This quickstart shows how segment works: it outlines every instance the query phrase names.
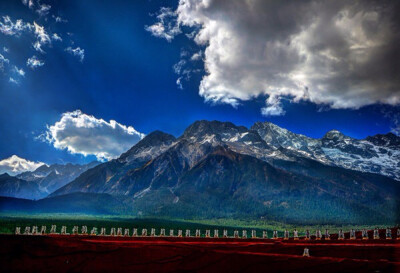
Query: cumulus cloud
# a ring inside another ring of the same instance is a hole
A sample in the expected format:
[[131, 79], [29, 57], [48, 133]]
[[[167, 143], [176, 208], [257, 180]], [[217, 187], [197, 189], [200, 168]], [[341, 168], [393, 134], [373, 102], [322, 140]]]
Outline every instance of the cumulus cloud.
[[144, 137], [144, 134], [137, 131], [131, 126], [127, 126], [119, 123], [113, 120], [107, 121], [83, 113], [79, 110], [62, 114], [61, 119], [54, 124], [48, 127], [45, 137], [48, 142], [58, 149], [67, 149], [71, 154], [94, 155], [100, 160], [109, 160], [118, 157], [121, 153], [126, 151]]
[[44, 62], [36, 57], [37, 56], [32, 56], [32, 57], [28, 59], [26, 65], [32, 69], [34, 70], [35, 69], [38, 67], [40, 67], [44, 65]]
[[75, 48], [69, 47], [65, 49], [66, 51], [75, 56], [78, 57], [81, 62], [83, 62], [85, 55], [85, 51], [79, 47]]
[[10, 175], [15, 175], [28, 171], [33, 171], [45, 164], [41, 162], [35, 162], [24, 159], [19, 157], [15, 155], [12, 156], [8, 158], [7, 158], [0, 161], [0, 174], [7, 173]]
[[205, 74], [199, 86], [199, 93], [206, 101], [226, 103], [236, 106], [242, 101], [250, 100], [260, 96], [266, 96], [266, 105], [261, 112], [266, 115], [284, 114], [280, 98], [290, 97], [293, 102], [305, 100], [335, 108], [345, 108], [356, 109], [363, 106], [378, 103], [396, 105], [400, 104], [400, 58], [398, 48], [400, 40], [400, 24], [397, 15], [400, 11], [400, 4], [396, 1], [314, 1], [214, 0], [181, 0], [175, 11], [162, 9], [167, 17], [176, 16], [176, 23], [171, 19], [166, 22], [159, 13], [155, 25], [160, 33], [154, 36], [167, 38], [168, 42], [181, 32], [174, 29], [189, 29], [187, 36], [204, 49]]

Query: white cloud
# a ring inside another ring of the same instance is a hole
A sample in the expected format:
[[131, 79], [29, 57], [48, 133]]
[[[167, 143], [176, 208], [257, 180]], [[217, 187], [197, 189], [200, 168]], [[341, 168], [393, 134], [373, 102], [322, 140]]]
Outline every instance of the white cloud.
[[25, 76], [25, 71], [21, 68], [19, 68], [16, 66], [15, 65], [13, 69], [14, 71], [18, 76], [23, 77]]
[[[62, 36], [67, 35], [72, 36], [72, 33], [68, 32], [59, 32], [59, 29], [51, 22], [49, 22], [49, 18], [53, 18], [57, 23], [61, 22], [65, 23], [69, 21], [59, 16], [54, 15], [53, 9], [49, 4], [45, 4], [40, 0], [21, 0], [24, 5], [28, 7], [32, 11], [29, 13], [36, 13], [40, 15], [40, 24], [34, 21], [31, 23], [21, 19], [15, 20], [7, 15], [0, 17], [0, 34], [4, 34], [8, 40], [15, 39], [9, 44], [18, 44], [19, 47], [24, 46], [29, 47], [30, 50], [45, 54], [47, 49], [52, 47], [54, 41], [63, 42]], [[3, 72], [8, 77], [10, 82], [15, 82], [20, 80], [16, 75], [13, 69], [13, 64], [7, 59], [2, 56], [4, 58], [0, 59], [0, 71]], [[45, 64], [44, 60], [40, 60], [35, 55], [27, 60], [27, 65], [33, 69], [44, 65]], [[78, 57], [81, 62], [83, 61], [85, 51], [79, 47], [73, 48], [70, 47], [64, 50]], [[9, 52], [9, 48], [3, 47], [5, 53]], [[73, 45], [74, 41], [70, 40], [70, 44]], [[17, 41], [14, 40], [17, 38], [22, 38]], [[62, 45], [56, 45], [53, 47], [57, 47]], [[11, 64], [7, 66], [6, 64]]]
[[19, 157], [15, 155], [11, 156], [11, 157], [4, 159], [0, 161], [0, 174], [4, 173], [8, 173], [10, 175], [16, 175], [23, 172], [29, 171], [33, 171], [45, 164], [41, 162], [35, 162], [24, 159]]
[[39, 5], [39, 8], [35, 11], [41, 16], [46, 16], [48, 15], [51, 8], [51, 6], [50, 5], [42, 4], [43, 5]]
[[71, 154], [95, 155], [99, 160], [110, 159], [118, 157], [121, 153], [126, 151], [144, 137], [144, 134], [138, 132], [131, 126], [127, 126], [119, 123], [113, 120], [107, 121], [83, 113], [79, 110], [64, 113], [59, 121], [48, 127], [46, 134], [46, 138], [56, 149], [67, 149]]
[[75, 56], [79, 58], [81, 62], [83, 62], [85, 55], [85, 51], [79, 47], [75, 48], [75, 49], [71, 47], [69, 47], [65, 49], [66, 51]]
[[201, 50], [200, 51], [192, 55], [190, 59], [193, 61], [201, 60], [202, 58], [202, 54], [203, 54]]
[[179, 77], [176, 81], [176, 83], [178, 87], [178, 88], [182, 90], [183, 88], [182, 81], [182, 77]]
[[62, 39], [57, 33], [53, 33], [52, 38], [53, 40], [58, 41], [62, 41]]
[[181, 74], [186, 63], [186, 61], [182, 59], [178, 62], [179, 63], [174, 64], [173, 69], [175, 73], [179, 75]]
[[283, 110], [282, 105], [279, 97], [271, 95], [266, 101], [266, 106], [261, 109], [261, 113], [265, 116], [281, 116], [285, 114], [286, 113], [284, 109]]
[[40, 67], [44, 65], [44, 62], [36, 57], [37, 56], [33, 56], [27, 60], [27, 66], [31, 68], [32, 69], [37, 69], [35, 68]]
[[27, 6], [31, 9], [33, 9], [35, 5], [34, 1], [32, 0], [22, 0], [22, 3], [26, 6]]
[[13, 76], [9, 77], [9, 82], [14, 84], [19, 85], [20, 83], [20, 79], [24, 77], [25, 77], [25, 71], [21, 68], [17, 68], [19, 67], [15, 66], [11, 69], [11, 73], [12, 75]]
[[22, 68], [18, 68], [18, 67], [14, 65], [12, 69], [10, 69], [10, 73], [13, 75], [9, 77], [9, 82], [14, 84], [19, 85], [20, 83], [20, 79], [24, 77], [25, 77], [25, 72]]
[[400, 104], [400, 58], [398, 58], [398, 43], [400, 39], [400, 26], [395, 20], [398, 8], [392, 1], [300, 1], [286, 2], [257, 0], [241, 1], [211, 0], [181, 0], [176, 11], [162, 8], [153, 29], [148, 29], [154, 35], [171, 41], [183, 28], [188, 31], [187, 36], [204, 49], [205, 74], [199, 86], [199, 93], [206, 101], [226, 103], [236, 106], [242, 101], [250, 100], [260, 96], [267, 96], [266, 107], [261, 110], [264, 115], [280, 115], [285, 113], [279, 100], [283, 97], [291, 97], [294, 101], [307, 100], [320, 105], [328, 105], [332, 108], [348, 108], [353, 109], [376, 103], [396, 105]]
[[167, 41], [171, 41], [177, 34], [182, 33], [176, 20], [176, 13], [171, 10], [173, 9], [164, 7], [162, 8], [161, 8], [159, 13], [157, 17], [158, 22], [150, 26], [145, 26], [145, 30], [150, 32], [153, 36], [166, 39]]
[[42, 49], [42, 44], [38, 41], [37, 41], [33, 44], [33, 48], [37, 51], [43, 54], [44, 53], [46, 52]]
[[0, 55], [0, 71], [4, 71], [5, 64], [9, 64], [9, 60], [6, 58], [1, 54]]
[[68, 20], [61, 18], [63, 17], [52, 15], [52, 18], [58, 23], [67, 23], [68, 21]]
[[19, 36], [22, 32], [26, 30], [30, 30], [32, 26], [28, 23], [24, 23], [23, 20], [19, 19], [14, 22], [13, 22], [9, 16], [3, 16], [2, 19], [4, 20], [0, 21], [0, 32], [6, 35], [11, 36], [15, 36], [13, 35]]
[[190, 53], [187, 51], [182, 49], [180, 53], [180, 57], [183, 58], [189, 55]]
[[14, 84], [19, 85], [20, 81], [19, 83], [19, 80], [15, 79], [12, 77], [10, 77], [9, 80], [9, 82]]
[[[185, 67], [187, 63], [188, 62], [184, 59], [181, 59], [179, 62], [173, 65], [173, 69], [176, 74], [179, 75], [178, 80], [177, 78], [176, 83], [179, 89], [183, 89], [183, 80], [187, 81], [190, 80], [191, 74], [199, 72], [198, 70], [187, 68]], [[188, 52], [184, 51], [182, 51], [181, 54], [181, 58], [187, 56]]]
[[51, 44], [51, 40], [49, 35], [44, 28], [45, 27], [38, 25], [35, 21], [34, 24], [34, 32], [37, 38], [37, 40], [34, 44], [35, 51], [36, 50], [40, 52], [43, 53], [45, 52], [42, 50], [42, 46], [46, 44]]

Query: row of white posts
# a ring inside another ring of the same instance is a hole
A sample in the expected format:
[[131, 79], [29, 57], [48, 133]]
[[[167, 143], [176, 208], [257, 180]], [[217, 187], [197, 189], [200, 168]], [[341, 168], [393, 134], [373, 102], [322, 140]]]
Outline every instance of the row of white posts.
[[[109, 236], [121, 236], [130, 237], [130, 229], [126, 228], [124, 230], [121, 228], [111, 228], [110, 233], [106, 234], [106, 228], [100, 228], [100, 234], [95, 226], [90, 232], [90, 235]], [[149, 235], [147, 228], [142, 228], [140, 235], [137, 228], [133, 228], [132, 237], [142, 236], [143, 237], [149, 236], [154, 237], [162, 237], [166, 236], [166, 232], [164, 228], [160, 228], [160, 233], [156, 236], [156, 229], [151, 227]], [[40, 232], [37, 226], [33, 226], [32, 230], [28, 225], [22, 234], [27, 235], [46, 235], [46, 226], [41, 227]], [[73, 226], [71, 234], [74, 235], [89, 235], [88, 231], [87, 226], [82, 226], [79, 234], [79, 226]], [[328, 240], [332, 239], [327, 228], [323, 236], [320, 230], [316, 230], [314, 239], [319, 240], [323, 239]], [[57, 233], [57, 229], [56, 225], [52, 225], [49, 234], [71, 235], [67, 231], [67, 227], [62, 225], [60, 233]], [[211, 236], [211, 230], [205, 230], [204, 238], [220, 238], [218, 229], [213, 230], [213, 236]], [[247, 230], [242, 230], [240, 237], [239, 230], [235, 230], [233, 234], [233, 238], [248, 238]], [[191, 234], [191, 230], [187, 229], [183, 236], [183, 232], [180, 228], [177, 232], [177, 237], [192, 237]], [[385, 239], [392, 239], [391, 229], [387, 228], [385, 234]], [[344, 232], [341, 228], [338, 233], [338, 240], [345, 240]], [[367, 240], [369, 239], [367, 230], [363, 229], [362, 231], [362, 239]], [[380, 239], [379, 230], [375, 229], [373, 232], [373, 239]], [[283, 239], [288, 241], [290, 237], [290, 232], [285, 229]], [[306, 230], [304, 238], [306, 240], [311, 240], [311, 234], [309, 230]], [[356, 231], [353, 229], [350, 230], [350, 239], [356, 239]], [[293, 240], [299, 240], [299, 234], [296, 229], [293, 232]], [[272, 239], [279, 239], [278, 231], [274, 229]], [[200, 228], [195, 230], [195, 237], [200, 237], [202, 236]], [[251, 230], [251, 238], [258, 238], [256, 230]], [[228, 238], [228, 232], [225, 228], [223, 231], [222, 238]], [[175, 237], [175, 231], [170, 228], [169, 233], [169, 237]], [[20, 236], [21, 232], [21, 227], [16, 227], [15, 234]], [[261, 238], [268, 239], [267, 231], [263, 231]], [[400, 240], [400, 229], [397, 229], [397, 239]]]

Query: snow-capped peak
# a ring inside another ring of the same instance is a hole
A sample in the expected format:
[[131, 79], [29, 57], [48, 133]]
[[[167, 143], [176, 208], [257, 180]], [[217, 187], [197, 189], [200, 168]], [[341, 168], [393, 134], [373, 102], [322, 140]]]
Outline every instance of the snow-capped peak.
[[330, 130], [321, 139], [316, 139], [295, 133], [268, 122], [257, 122], [251, 128], [257, 131], [267, 144], [277, 147], [282, 147], [296, 153], [301, 156], [307, 157], [321, 162], [325, 164], [339, 166], [344, 168], [367, 172], [378, 173], [400, 180], [400, 171], [398, 167], [400, 160], [400, 137], [391, 133], [384, 135], [378, 135], [361, 140], [352, 138], [343, 134], [338, 130]]
[[16, 175], [26, 171], [32, 171], [36, 170], [36, 169], [41, 166], [46, 164], [42, 162], [36, 162], [21, 158], [16, 155], [12, 155], [11, 157], [4, 159], [0, 161], [0, 174], [3, 173], [7, 173], [11, 175]]
[[335, 130], [331, 130], [326, 133], [323, 138], [326, 139], [340, 140], [346, 138], [346, 136], [342, 133], [340, 131], [333, 129]]

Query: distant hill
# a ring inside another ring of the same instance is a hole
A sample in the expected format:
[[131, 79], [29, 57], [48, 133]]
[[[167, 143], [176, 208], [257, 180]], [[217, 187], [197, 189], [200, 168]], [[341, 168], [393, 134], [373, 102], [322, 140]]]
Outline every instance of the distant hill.
[[40, 166], [35, 170], [22, 173], [14, 177], [7, 174], [0, 175], [0, 196], [4, 196], [21, 198], [32, 199], [39, 199], [47, 196], [56, 190], [72, 181], [81, 174], [89, 169], [98, 165], [100, 163], [95, 161], [85, 165], [73, 164], [69, 163], [64, 165], [60, 164], [54, 164], [49, 166], [45, 165]]
[[0, 212], [17, 213], [72, 213], [91, 214], [95, 215], [100, 214], [128, 214], [127, 206], [123, 204], [123, 202], [117, 198], [107, 194], [92, 194], [75, 193], [61, 196], [53, 198], [47, 198], [35, 201], [35, 200], [22, 199], [9, 197], [0, 197]]
[[0, 196], [7, 196], [32, 199], [37, 199], [43, 197], [42, 193], [39, 188], [38, 184], [34, 182], [31, 182], [11, 176], [6, 173], [0, 175]]

